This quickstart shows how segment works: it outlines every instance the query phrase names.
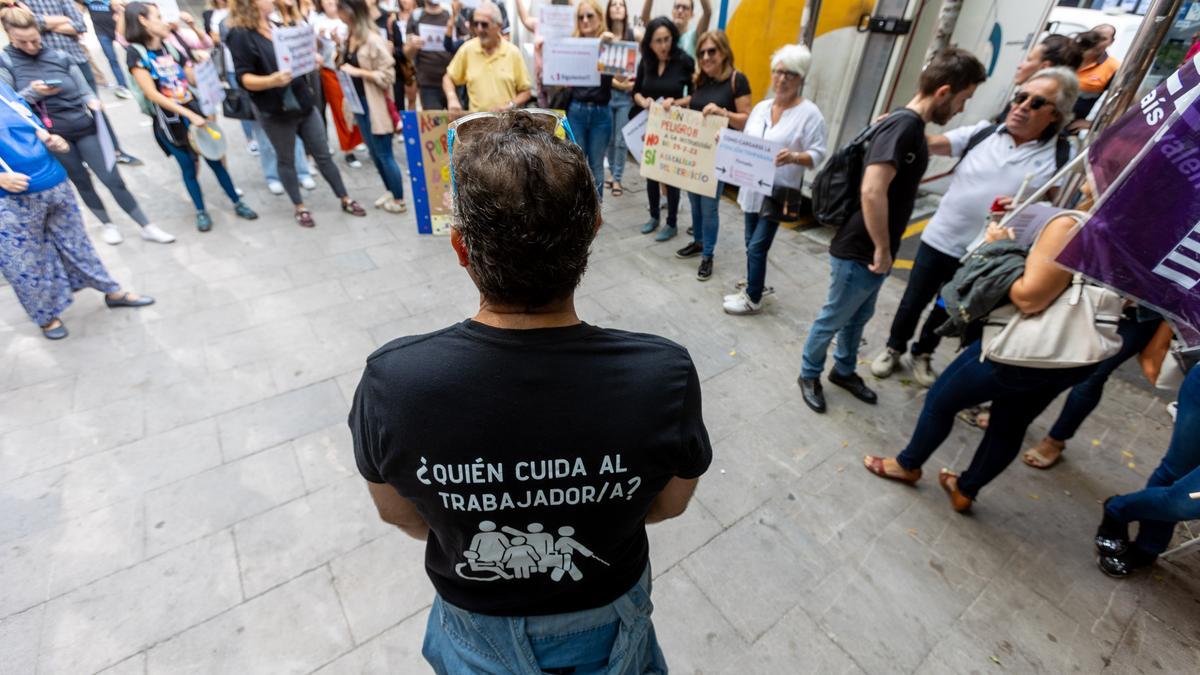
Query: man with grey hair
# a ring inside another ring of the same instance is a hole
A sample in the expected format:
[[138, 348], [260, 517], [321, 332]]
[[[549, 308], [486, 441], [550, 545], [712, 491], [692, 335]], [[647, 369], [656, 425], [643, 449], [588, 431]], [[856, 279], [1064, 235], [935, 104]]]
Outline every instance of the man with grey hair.
[[455, 115], [464, 111], [455, 87], [466, 85], [470, 111], [498, 111], [510, 110], [524, 106], [531, 99], [531, 79], [519, 48], [502, 37], [502, 16], [496, 4], [485, 0], [472, 14], [471, 25], [477, 35], [461, 46], [447, 67], [442, 83], [450, 112]]
[[[1069, 158], [1069, 143], [1058, 134], [1071, 121], [1073, 105], [1080, 92], [1076, 75], [1066, 67], [1052, 67], [1037, 72], [1017, 88], [1002, 126], [983, 121], [928, 138], [930, 153], [960, 157], [951, 182], [935, 214], [924, 229], [907, 286], [892, 323], [887, 348], [875, 358], [870, 369], [875, 376], [883, 379], [896, 370], [925, 308], [953, 276], [969, 246], [984, 229], [990, 208], [997, 198], [1010, 201], [1029, 176], [1028, 193], [1044, 185]], [[941, 338], [933, 331], [948, 318], [945, 309], [935, 304], [924, 324], [919, 339], [912, 344], [909, 364], [915, 380], [924, 388], [932, 385], [937, 376], [931, 365], [931, 357]]]

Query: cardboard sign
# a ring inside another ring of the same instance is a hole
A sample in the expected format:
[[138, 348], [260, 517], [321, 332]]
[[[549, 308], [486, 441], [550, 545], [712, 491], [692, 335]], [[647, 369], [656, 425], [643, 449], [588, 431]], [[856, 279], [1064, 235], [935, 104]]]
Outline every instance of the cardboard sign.
[[598, 67], [599, 73], [632, 79], [636, 76], [636, 70], [639, 58], [639, 47], [637, 42], [631, 42], [616, 41], [609, 43], [603, 43], [600, 46]]
[[544, 56], [543, 65], [543, 82], [549, 86], [580, 87], [593, 87], [600, 86], [601, 80], [597, 65], [600, 42], [598, 38], [560, 38], [545, 42], [543, 49]]
[[417, 28], [419, 35], [424, 42], [421, 51], [430, 52], [445, 52], [444, 40], [446, 33], [446, 28], [442, 26], [427, 24], [418, 24]]
[[351, 110], [355, 114], [365, 114], [365, 109], [350, 75], [344, 71], [338, 70], [336, 73], [343, 96], [346, 99]]
[[151, 0], [151, 3], [157, 5], [161, 20], [166, 23], [179, 23], [181, 16], [181, 11], [176, 0]]
[[728, 125], [728, 119], [720, 116], [705, 116], [700, 112], [674, 106], [668, 111], [656, 102], [651, 107], [647, 124], [643, 153], [642, 176], [707, 197], [715, 197], [718, 179], [716, 175], [716, 147], [720, 132]]
[[648, 111], [643, 109], [626, 124], [622, 128], [621, 132], [624, 138], [627, 148], [639, 165], [642, 165], [644, 144], [644, 134], [648, 119]]
[[308, 23], [295, 26], [285, 27], [273, 27], [272, 32], [273, 45], [276, 55], [278, 70], [290, 70], [294, 78], [312, 72], [317, 67], [316, 60], [316, 40], [314, 32]]
[[448, 126], [451, 120], [447, 110], [434, 111], [402, 111], [403, 135], [407, 154], [413, 201], [419, 234], [449, 235], [453, 210], [451, 197], [448, 137]]
[[193, 70], [196, 80], [196, 86], [203, 115], [212, 116], [219, 110], [225, 97], [225, 89], [215, 66], [211, 60], [206, 60], [195, 65]]
[[766, 195], [770, 195], [774, 184], [775, 164], [775, 157], [785, 146], [781, 143], [747, 135], [728, 128], [721, 130], [717, 147], [715, 171], [718, 180]]
[[537, 34], [542, 37], [544, 41], [570, 37], [574, 33], [575, 9], [568, 5], [544, 5], [540, 8]]

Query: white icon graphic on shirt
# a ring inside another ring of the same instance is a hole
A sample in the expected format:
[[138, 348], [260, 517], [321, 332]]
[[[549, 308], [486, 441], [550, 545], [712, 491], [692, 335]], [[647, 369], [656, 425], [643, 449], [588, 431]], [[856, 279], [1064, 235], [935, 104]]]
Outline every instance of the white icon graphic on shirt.
[[527, 579], [532, 575], [548, 573], [553, 581], [559, 581], [568, 574], [574, 582], [583, 579], [583, 573], [574, 563], [579, 557], [590, 558], [608, 567], [608, 563], [573, 538], [575, 531], [572, 526], [564, 526], [557, 529], [558, 538], [545, 531], [541, 523], [530, 523], [526, 531], [504, 526], [498, 533], [496, 523], [487, 519], [480, 523], [478, 533], [473, 536], [468, 550], [462, 553], [467, 562], [459, 563], [455, 569], [457, 574], [465, 579], [481, 581]]

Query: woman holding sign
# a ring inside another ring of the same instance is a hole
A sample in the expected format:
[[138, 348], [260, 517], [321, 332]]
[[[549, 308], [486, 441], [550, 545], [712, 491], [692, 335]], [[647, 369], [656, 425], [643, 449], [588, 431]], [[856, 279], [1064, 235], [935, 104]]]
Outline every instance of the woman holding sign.
[[[784, 144], [775, 158], [774, 186], [800, 190], [805, 168], [813, 168], [823, 160], [826, 152], [826, 128], [823, 116], [815, 104], [801, 97], [800, 92], [811, 62], [811, 52], [804, 45], [787, 45], [776, 51], [771, 60], [771, 79], [774, 96], [759, 103], [752, 110], [744, 126], [745, 134]], [[761, 213], [765, 195], [744, 188], [739, 191], [738, 202], [744, 213], [747, 256], [747, 280], [739, 292], [725, 297], [724, 312], [735, 315], [756, 314], [762, 310], [767, 256], [780, 223]]]
[[[251, 98], [261, 114], [261, 124], [277, 155], [279, 175], [286, 191], [294, 206], [294, 218], [301, 227], [315, 227], [315, 221], [301, 197], [294, 156], [296, 139], [298, 135], [306, 150], [315, 160], [322, 175], [340, 201], [342, 211], [362, 218], [367, 213], [359, 203], [350, 198], [330, 152], [323, 122], [315, 104], [315, 95], [304, 75], [293, 79], [293, 70], [279, 67], [274, 39], [274, 29], [297, 27], [302, 22], [285, 7], [280, 7], [280, 13], [288, 22], [287, 26], [276, 25], [269, 18], [276, 6], [274, 0], [233, 0], [228, 21], [231, 27], [227, 42], [233, 57], [239, 82], [250, 94]], [[315, 56], [315, 35], [311, 47]], [[294, 52], [288, 47], [289, 58]]]
[[[698, 67], [695, 74], [695, 87], [687, 107], [702, 114], [728, 118], [728, 128], [739, 130], [744, 128], [751, 106], [751, 91], [748, 78], [735, 69], [733, 52], [723, 30], [712, 30], [701, 35], [697, 44]], [[714, 254], [719, 228], [719, 207], [723, 186], [718, 181], [715, 196], [707, 197], [689, 192], [688, 196], [691, 207], [693, 242], [676, 252], [678, 258], [689, 258], [699, 254], [701, 259], [697, 274], [697, 280], [706, 281], [712, 276]]]
[[[607, 74], [602, 74], [599, 86], [573, 87], [569, 89], [570, 101], [567, 107], [567, 114], [577, 142], [587, 157], [600, 201], [603, 202], [604, 159], [613, 131], [609, 104], [614, 76]], [[572, 37], [598, 38], [602, 41], [611, 42], [614, 36], [605, 30], [604, 12], [597, 0], [580, 0], [575, 9], [575, 29]]]
[[[611, 187], [612, 197], [620, 197], [623, 193], [622, 179], [628, 150], [621, 130], [629, 118], [629, 112], [633, 104], [631, 93], [634, 85], [633, 80], [622, 77], [614, 77], [609, 107], [611, 112], [613, 133], [607, 152], [607, 159], [612, 178], [611, 182], [606, 182], [606, 187]], [[622, 41], [631, 42], [635, 40], [634, 30], [629, 24], [627, 7], [624, 0], [609, 0], [606, 11], [606, 22], [608, 31]]]
[[[665, 17], [658, 17], [649, 22], [641, 43], [642, 60], [638, 66], [633, 93], [634, 102], [638, 108], [648, 110], [656, 100], [661, 99], [664, 106], [687, 105], [690, 101], [688, 95], [692, 88], [695, 63], [679, 46], [679, 33], [674, 23]], [[677, 235], [677, 217], [680, 194], [680, 188], [667, 186], [667, 226], [655, 236], [655, 241], [666, 241]], [[660, 187], [657, 181], [646, 179], [650, 219], [641, 229], [642, 234], [649, 234], [658, 229], [660, 222]]]

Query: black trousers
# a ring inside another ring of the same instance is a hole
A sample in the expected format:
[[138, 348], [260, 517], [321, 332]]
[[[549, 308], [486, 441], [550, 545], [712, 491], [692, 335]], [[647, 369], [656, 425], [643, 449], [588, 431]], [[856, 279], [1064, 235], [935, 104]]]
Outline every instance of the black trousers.
[[[921, 242], [915, 258], [908, 283], [892, 323], [887, 347], [897, 352], [904, 352], [915, 332], [918, 323], [925, 309], [938, 294], [942, 286], [952, 278], [959, 267], [959, 258], [947, 255]], [[933, 354], [941, 339], [934, 331], [949, 318], [944, 308], [934, 305], [922, 328], [920, 338], [912, 346], [912, 355]]]

